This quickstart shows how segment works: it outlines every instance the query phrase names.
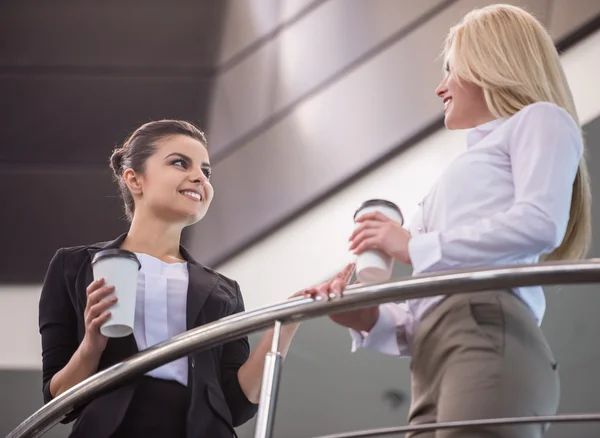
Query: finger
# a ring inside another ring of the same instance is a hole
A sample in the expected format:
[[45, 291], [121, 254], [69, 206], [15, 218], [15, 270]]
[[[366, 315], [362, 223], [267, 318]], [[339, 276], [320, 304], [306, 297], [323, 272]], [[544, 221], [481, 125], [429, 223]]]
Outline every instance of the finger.
[[115, 287], [111, 285], [105, 285], [93, 292], [89, 295], [87, 301], [90, 307], [92, 306], [111, 294], [114, 293]]
[[111, 311], [108, 311], [104, 313], [93, 319], [89, 326], [90, 330], [94, 331], [95, 332], [99, 332], [102, 325], [109, 319], [111, 315]]
[[324, 283], [317, 287], [317, 296], [327, 301], [330, 297], [331, 285], [332, 281], [329, 281]]
[[330, 289], [329, 297], [332, 299], [337, 298], [342, 296], [345, 286], [344, 282], [340, 279], [337, 279], [332, 282]]
[[351, 242], [349, 249], [351, 251], [357, 247], [361, 242], [367, 238], [376, 236], [378, 234], [378, 230], [374, 229], [366, 229], [357, 235], [355, 237]]
[[376, 237], [371, 237], [364, 240], [358, 245], [354, 251], [355, 252], [353, 253], [358, 255], [364, 252], [365, 251], [372, 249], [380, 249], [380, 243], [378, 238]]
[[380, 221], [373, 220], [369, 220], [362, 223], [354, 229], [353, 233], [352, 234], [349, 239], [350, 241], [358, 234], [366, 229], [378, 228], [382, 226], [384, 224]]
[[341, 279], [344, 285], [347, 285], [351, 279], [355, 271], [356, 265], [355, 263], [351, 263], [347, 265], [347, 266], [344, 270]]
[[103, 285], [104, 285], [105, 281], [103, 278], [102, 278], [94, 280], [92, 283], [90, 283], [86, 289], [86, 295], [89, 295]]
[[379, 211], [371, 211], [373, 212], [366, 213], [358, 217], [355, 221], [360, 223], [371, 220], [382, 222], [386, 222], [391, 220], [390, 219]]
[[310, 288], [302, 290], [298, 296], [307, 297], [315, 297], [313, 296], [317, 293], [317, 289], [315, 287], [311, 287], [313, 288]]
[[97, 317], [108, 309], [116, 304], [118, 300], [116, 296], [113, 296], [102, 300], [90, 308], [88, 314], [90, 319], [94, 320], [93, 319]]

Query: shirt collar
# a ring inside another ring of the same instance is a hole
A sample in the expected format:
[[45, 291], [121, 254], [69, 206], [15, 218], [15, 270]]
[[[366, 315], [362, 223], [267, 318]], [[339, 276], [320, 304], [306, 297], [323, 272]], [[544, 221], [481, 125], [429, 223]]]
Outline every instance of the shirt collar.
[[473, 146], [479, 142], [498, 127], [502, 125], [506, 121], [503, 119], [494, 119], [494, 120], [481, 124], [470, 130], [467, 135], [467, 147], [469, 148]]

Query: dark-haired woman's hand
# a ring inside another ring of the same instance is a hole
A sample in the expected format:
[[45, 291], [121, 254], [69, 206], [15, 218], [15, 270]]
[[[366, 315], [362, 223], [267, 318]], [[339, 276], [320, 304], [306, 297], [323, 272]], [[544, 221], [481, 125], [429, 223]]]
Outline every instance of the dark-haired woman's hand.
[[100, 279], [92, 282], [86, 289], [87, 299], [86, 306], [84, 311], [85, 335], [81, 345], [82, 353], [89, 358], [99, 358], [106, 347], [108, 338], [100, 333], [100, 327], [109, 319], [111, 314], [108, 309], [114, 305], [117, 301], [116, 296], [110, 296], [114, 291], [114, 286], [106, 285], [104, 279]]
[[333, 278], [319, 285], [298, 292], [291, 297], [300, 296], [310, 296], [314, 298], [319, 297], [325, 300], [341, 297], [345, 288], [347, 287], [351, 279], [355, 269], [355, 263], [351, 263], [346, 265], [344, 269], [336, 274]]

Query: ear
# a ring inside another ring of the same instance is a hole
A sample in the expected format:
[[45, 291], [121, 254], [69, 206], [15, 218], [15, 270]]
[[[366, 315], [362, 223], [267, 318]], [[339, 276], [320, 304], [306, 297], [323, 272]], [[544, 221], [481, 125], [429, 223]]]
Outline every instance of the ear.
[[142, 182], [140, 177], [136, 173], [132, 168], [127, 168], [123, 174], [123, 178], [132, 195], [139, 195], [143, 193], [142, 186]]

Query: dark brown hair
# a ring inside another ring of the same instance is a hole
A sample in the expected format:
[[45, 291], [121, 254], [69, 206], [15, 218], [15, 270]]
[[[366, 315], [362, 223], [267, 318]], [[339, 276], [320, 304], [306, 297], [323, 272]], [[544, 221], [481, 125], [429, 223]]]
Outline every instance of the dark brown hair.
[[153, 155], [160, 141], [174, 135], [184, 135], [199, 141], [206, 147], [207, 143], [205, 134], [198, 128], [191, 123], [185, 121], [171, 120], [161, 120], [147, 123], [135, 130], [124, 143], [121, 147], [114, 150], [110, 158], [110, 166], [113, 172], [115, 180], [119, 186], [121, 196], [124, 202], [124, 208], [128, 220], [132, 220], [135, 206], [133, 198], [123, 178], [124, 171], [130, 168], [137, 173], [143, 174], [147, 159]]

